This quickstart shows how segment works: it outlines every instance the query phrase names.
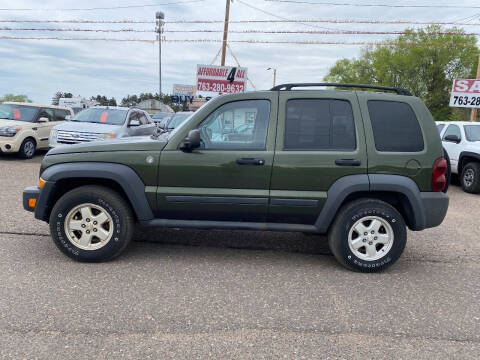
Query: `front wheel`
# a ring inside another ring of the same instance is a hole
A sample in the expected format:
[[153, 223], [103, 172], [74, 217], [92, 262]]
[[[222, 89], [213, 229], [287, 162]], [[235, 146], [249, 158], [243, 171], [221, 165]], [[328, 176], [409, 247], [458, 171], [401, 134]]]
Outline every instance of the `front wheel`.
[[26, 159], [30, 159], [34, 156], [36, 149], [36, 142], [31, 138], [26, 138], [22, 143], [19, 150], [18, 155], [21, 158]]
[[385, 269], [395, 263], [403, 252], [407, 239], [406, 226], [403, 218], [397, 210], [387, 203], [374, 199], [359, 199], [342, 207], [328, 234], [329, 247], [336, 259], [348, 269], [363, 272], [375, 272]]
[[134, 229], [133, 217], [129, 204], [117, 193], [107, 188], [99, 186], [83, 186], [68, 192], [59, 199], [52, 210], [50, 217], [50, 229], [53, 240], [59, 249], [68, 256], [79, 261], [96, 262], [109, 260], [119, 255], [125, 248], [131, 240]]

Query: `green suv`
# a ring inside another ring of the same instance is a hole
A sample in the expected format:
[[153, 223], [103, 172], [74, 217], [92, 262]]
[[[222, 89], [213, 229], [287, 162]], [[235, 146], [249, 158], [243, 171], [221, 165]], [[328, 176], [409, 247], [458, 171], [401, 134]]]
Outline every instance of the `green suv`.
[[[119, 255], [131, 240], [136, 223], [153, 227], [289, 231], [328, 235], [330, 249], [338, 261], [349, 269], [366, 272], [378, 271], [392, 265], [400, 256], [406, 244], [407, 228], [417, 231], [437, 226], [444, 220], [448, 206], [448, 198], [445, 194], [447, 164], [443, 156], [442, 144], [432, 116], [422, 101], [403, 89], [367, 85], [321, 83], [317, 84], [284, 84], [270, 90], [222, 96], [210, 101], [176, 129], [149, 137], [126, 138], [105, 142], [94, 142], [56, 148], [48, 152], [41, 164], [39, 186], [25, 188], [23, 196], [24, 209], [35, 212], [35, 217], [49, 223], [52, 237], [58, 247], [71, 258], [82, 261], [104, 261]], [[234, 131], [246, 123], [251, 131]], [[319, 90], [321, 86], [334, 86], [335, 90]]]

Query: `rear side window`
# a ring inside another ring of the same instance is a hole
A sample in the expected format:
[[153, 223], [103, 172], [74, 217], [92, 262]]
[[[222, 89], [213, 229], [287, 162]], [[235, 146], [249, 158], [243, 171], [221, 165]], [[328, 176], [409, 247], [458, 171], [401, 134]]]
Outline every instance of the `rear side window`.
[[353, 114], [351, 104], [347, 101], [343, 100], [325, 99], [292, 99], [287, 102], [287, 111], [285, 129], [284, 150], [338, 150], [349, 151], [356, 149], [356, 137]]
[[417, 152], [424, 150], [424, 143], [421, 129], [415, 114], [409, 104], [393, 101], [385, 101], [369, 100], [368, 106], [373, 133], [375, 142], [375, 146], [378, 151], [389, 152]]

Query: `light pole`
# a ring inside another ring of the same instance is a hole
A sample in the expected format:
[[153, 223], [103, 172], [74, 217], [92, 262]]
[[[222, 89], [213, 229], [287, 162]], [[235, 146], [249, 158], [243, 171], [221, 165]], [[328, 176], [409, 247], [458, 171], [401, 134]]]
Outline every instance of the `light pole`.
[[275, 87], [276, 83], [276, 77], [277, 69], [275, 68], [269, 68], [271, 67], [267, 68], [267, 70], [273, 70], [273, 87]]
[[164, 20], [164, 13], [162, 12], [156, 12], [156, 26], [157, 38], [159, 45], [159, 96], [161, 96], [162, 92], [162, 76], [161, 57], [161, 47], [163, 30]]

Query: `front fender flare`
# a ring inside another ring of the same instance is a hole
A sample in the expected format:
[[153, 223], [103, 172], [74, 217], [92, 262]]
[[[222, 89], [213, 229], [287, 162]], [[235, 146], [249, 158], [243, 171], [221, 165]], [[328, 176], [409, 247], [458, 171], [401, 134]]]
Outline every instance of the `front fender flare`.
[[35, 217], [47, 221], [45, 211], [46, 213], [51, 196], [54, 191], [55, 185], [58, 181], [72, 178], [76, 179], [81, 178], [92, 178], [112, 180], [119, 184], [125, 193], [129, 200], [139, 221], [148, 221], [154, 218], [152, 210], [148, 202], [145, 192], [145, 185], [137, 173], [132, 169], [126, 165], [114, 163], [90, 162], [77, 162], [75, 163], [63, 163], [53, 165], [44, 170], [41, 176], [47, 182], [41, 192], [35, 212]]

